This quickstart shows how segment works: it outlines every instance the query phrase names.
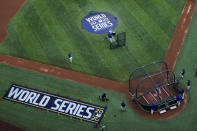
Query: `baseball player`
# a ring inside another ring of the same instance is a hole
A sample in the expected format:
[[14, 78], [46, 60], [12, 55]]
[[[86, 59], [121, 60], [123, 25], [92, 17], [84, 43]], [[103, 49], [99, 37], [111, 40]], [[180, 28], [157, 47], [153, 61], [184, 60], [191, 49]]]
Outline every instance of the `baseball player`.
[[179, 93], [176, 97], [178, 106], [180, 106], [180, 102], [181, 98]]
[[124, 101], [122, 101], [121, 106], [121, 110], [122, 112], [126, 110], [126, 105]]
[[155, 110], [155, 104], [153, 103], [150, 105], [151, 109], [151, 114], [152, 116]]
[[72, 52], [68, 53], [68, 58], [70, 61], [71, 64], [72, 62], [72, 58], [71, 53]]
[[161, 85], [160, 82], [159, 82], [156, 88], [158, 95], [158, 97], [161, 93], [161, 88], [160, 90]]
[[184, 99], [184, 89], [182, 88], [180, 88], [180, 92], [182, 100]]
[[104, 131], [106, 127], [105, 125], [102, 125], [100, 129], [102, 131]]
[[182, 70], [180, 74], [180, 78], [183, 79], [184, 78], [185, 70], [186, 69], [182, 69]]
[[190, 89], [191, 81], [189, 80], [187, 80], [187, 91], [191, 90]]
[[109, 100], [106, 95], [106, 93], [103, 93], [101, 97], [100, 95], [99, 98], [103, 101], [108, 101]]
[[108, 38], [110, 42], [111, 45], [113, 41], [113, 36], [112, 31], [111, 29], [108, 34]]

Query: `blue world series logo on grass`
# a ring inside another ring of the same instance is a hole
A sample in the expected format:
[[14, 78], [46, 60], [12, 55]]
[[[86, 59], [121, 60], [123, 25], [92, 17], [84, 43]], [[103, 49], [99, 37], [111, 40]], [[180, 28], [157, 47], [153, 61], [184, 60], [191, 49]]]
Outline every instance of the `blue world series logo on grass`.
[[117, 25], [117, 21], [116, 17], [115, 17], [112, 15], [108, 13], [100, 12], [95, 12], [97, 13], [90, 14], [84, 17], [81, 22], [82, 28], [91, 33], [102, 34], [108, 33], [110, 30], [114, 30], [115, 29]]

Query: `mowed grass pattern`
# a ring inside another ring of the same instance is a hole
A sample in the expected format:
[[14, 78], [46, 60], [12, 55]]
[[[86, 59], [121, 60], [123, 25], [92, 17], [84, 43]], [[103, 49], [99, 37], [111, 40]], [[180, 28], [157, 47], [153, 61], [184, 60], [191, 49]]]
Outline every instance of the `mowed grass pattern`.
[[[158, 0], [132, 0], [128, 1], [122, 0], [57, 0], [28, 0], [22, 8], [11, 21], [8, 25], [9, 36], [0, 46], [0, 53], [23, 58], [68, 69], [114, 80], [121, 81], [127, 81], [130, 72], [139, 66], [150, 63], [157, 60], [163, 59], [177, 22], [185, 2], [185, 0], [174, 1], [168, 0], [156, 1]], [[81, 28], [81, 21], [83, 17], [87, 15], [89, 10], [111, 13], [118, 18], [118, 25], [115, 31], [120, 32], [125, 31], [127, 34], [127, 47], [111, 50], [108, 47], [108, 42], [104, 38], [105, 35], [90, 34]], [[70, 52], [72, 52], [73, 59], [73, 63], [69, 64], [65, 57]]]

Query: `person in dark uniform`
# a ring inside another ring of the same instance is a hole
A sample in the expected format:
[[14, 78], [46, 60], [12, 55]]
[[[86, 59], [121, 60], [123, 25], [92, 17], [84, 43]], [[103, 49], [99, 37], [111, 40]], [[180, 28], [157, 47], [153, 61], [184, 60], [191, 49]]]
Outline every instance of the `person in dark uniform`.
[[70, 51], [68, 54], [68, 58], [70, 61], [71, 64], [72, 62], [72, 56]]
[[180, 74], [180, 78], [183, 79], [184, 78], [185, 70], [186, 69], [182, 69], [182, 70]]
[[98, 97], [103, 101], [108, 101], [108, 99], [106, 95], [106, 93], [104, 93], [100, 96]]
[[182, 100], [184, 99], [184, 89], [182, 88], [180, 88], [180, 92]]
[[122, 101], [121, 106], [121, 110], [122, 112], [126, 110], [126, 105], [124, 101]]
[[110, 30], [108, 34], [108, 38], [110, 42], [111, 45], [113, 41], [113, 40], [112, 36], [113, 37], [112, 31]]
[[156, 88], [156, 92], [158, 97], [160, 97], [161, 93], [161, 88], [160, 90], [161, 86], [160, 82], [159, 82]]
[[189, 80], [187, 80], [187, 91], [191, 90], [190, 89], [191, 81]]
[[176, 97], [178, 106], [180, 106], [180, 102], [181, 98], [179, 93]]
[[150, 105], [151, 109], [151, 114], [152, 116], [155, 110], [155, 104], [153, 103]]

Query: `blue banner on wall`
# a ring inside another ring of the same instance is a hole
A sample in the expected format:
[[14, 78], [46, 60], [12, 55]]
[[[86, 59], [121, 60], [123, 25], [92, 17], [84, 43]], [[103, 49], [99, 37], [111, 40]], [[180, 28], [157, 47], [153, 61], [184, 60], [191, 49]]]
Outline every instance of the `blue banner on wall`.
[[49, 93], [42, 91], [37, 91], [37, 90], [19, 85], [14, 84], [10, 86], [10, 87], [4, 96], [4, 99], [16, 102], [23, 104], [27, 104], [32, 106], [34, 107], [38, 107], [41, 109], [47, 110], [51, 112], [58, 113], [62, 115], [82, 120], [88, 122], [95, 123], [99, 123], [102, 119], [106, 110], [106, 107], [104, 107], [81, 101], [64, 97]]
[[107, 33], [111, 30], [114, 30], [116, 28], [117, 24], [118, 23], [117, 18], [112, 15], [108, 13], [102, 12], [95, 12], [97, 13], [93, 13], [88, 15], [83, 18], [81, 22], [82, 28], [91, 33], [102, 34]]

